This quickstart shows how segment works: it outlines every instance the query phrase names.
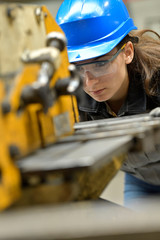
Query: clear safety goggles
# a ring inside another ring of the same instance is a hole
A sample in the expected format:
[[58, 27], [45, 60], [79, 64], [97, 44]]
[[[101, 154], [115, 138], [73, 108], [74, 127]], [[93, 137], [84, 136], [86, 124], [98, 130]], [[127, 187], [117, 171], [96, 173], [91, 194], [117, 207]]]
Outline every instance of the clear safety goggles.
[[105, 60], [97, 61], [81, 64], [76, 64], [77, 71], [79, 72], [80, 76], [84, 79], [86, 75], [87, 72], [89, 72], [95, 77], [100, 77], [109, 74], [115, 73], [117, 71], [118, 65], [112, 61], [120, 54], [120, 53], [124, 48], [126, 44], [125, 44], [109, 59]]

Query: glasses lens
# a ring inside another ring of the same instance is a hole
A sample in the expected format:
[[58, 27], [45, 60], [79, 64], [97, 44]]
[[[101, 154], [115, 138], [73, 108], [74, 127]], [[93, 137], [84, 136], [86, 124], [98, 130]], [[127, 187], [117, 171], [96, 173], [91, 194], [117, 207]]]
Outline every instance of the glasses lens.
[[112, 74], [116, 72], [118, 67], [117, 63], [114, 61], [115, 59], [120, 53], [124, 48], [126, 44], [124, 44], [110, 59], [102, 61], [97, 61], [95, 62], [77, 65], [76, 66], [78, 71], [82, 78], [85, 78], [87, 73], [88, 72], [89, 72], [96, 77], [100, 77], [106, 75]]
[[85, 79], [87, 72], [89, 72], [95, 77], [100, 77], [106, 75], [112, 74], [112, 73], [116, 72], [117, 68], [117, 66], [116, 62], [106, 62], [100, 61], [102, 62], [98, 62], [84, 65], [77, 66], [79, 65], [75, 66], [77, 67], [77, 70], [83, 79], [84, 77]]

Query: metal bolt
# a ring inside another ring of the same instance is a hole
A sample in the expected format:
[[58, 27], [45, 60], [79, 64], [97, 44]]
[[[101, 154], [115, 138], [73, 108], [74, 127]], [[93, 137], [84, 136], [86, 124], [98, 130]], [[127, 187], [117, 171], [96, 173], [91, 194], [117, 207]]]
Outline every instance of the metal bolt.
[[9, 102], [5, 101], [3, 101], [1, 105], [3, 115], [4, 114], [8, 114], [11, 110], [11, 106]]
[[41, 21], [41, 18], [42, 14], [41, 16], [42, 12], [42, 8], [41, 7], [38, 7], [35, 9], [35, 13], [36, 19], [38, 23], [38, 25]]
[[11, 158], [16, 158], [20, 153], [19, 148], [15, 145], [10, 145], [9, 147], [9, 151]]
[[27, 179], [27, 183], [31, 186], [36, 186], [40, 184], [41, 183], [41, 179], [40, 176], [36, 175], [33, 175], [28, 178]]
[[61, 34], [63, 33], [57, 32], [52, 32], [48, 34], [46, 40], [46, 45], [49, 46], [55, 47], [61, 51], [63, 51], [67, 43], [67, 39], [66, 39], [65, 35]]
[[6, 14], [8, 18], [12, 21], [14, 20], [16, 16], [15, 13], [14, 9], [16, 8], [14, 8], [8, 7], [6, 10]]

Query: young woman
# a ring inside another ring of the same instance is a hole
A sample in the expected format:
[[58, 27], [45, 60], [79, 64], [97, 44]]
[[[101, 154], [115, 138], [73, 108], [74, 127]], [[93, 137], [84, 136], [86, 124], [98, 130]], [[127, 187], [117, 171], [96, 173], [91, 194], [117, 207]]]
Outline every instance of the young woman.
[[[64, 32], [68, 40], [68, 51], [69, 61], [75, 64], [84, 82], [84, 89], [87, 101], [83, 105], [79, 106], [80, 116], [82, 121], [138, 114], [148, 112], [160, 106], [160, 36], [155, 32], [151, 30], [143, 30], [139, 31], [131, 19], [125, 6], [122, 0], [65, 0], [62, 4], [57, 14], [56, 20]], [[126, 173], [125, 180], [125, 203], [126, 207], [132, 200], [150, 196], [160, 195], [160, 158], [155, 158], [144, 153], [140, 159], [128, 159], [126, 163], [122, 168]]]

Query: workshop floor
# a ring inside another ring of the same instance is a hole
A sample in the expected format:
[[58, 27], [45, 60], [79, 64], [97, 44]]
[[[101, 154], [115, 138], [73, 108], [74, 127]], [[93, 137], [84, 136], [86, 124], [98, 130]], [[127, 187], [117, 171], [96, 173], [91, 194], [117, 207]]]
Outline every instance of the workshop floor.
[[122, 205], [123, 205], [123, 195], [124, 179], [124, 173], [121, 171], [120, 170], [117, 174], [112, 180], [109, 184], [105, 189], [101, 195], [101, 198], [106, 199], [117, 204]]

